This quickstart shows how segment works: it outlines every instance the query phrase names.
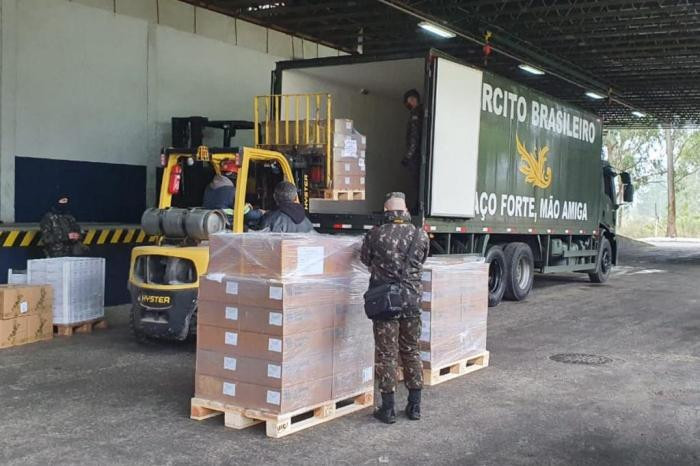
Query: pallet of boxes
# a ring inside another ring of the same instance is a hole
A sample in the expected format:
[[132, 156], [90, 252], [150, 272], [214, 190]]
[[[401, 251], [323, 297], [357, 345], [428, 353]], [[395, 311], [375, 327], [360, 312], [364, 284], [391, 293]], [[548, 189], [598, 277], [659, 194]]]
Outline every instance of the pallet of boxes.
[[27, 261], [27, 283], [38, 285], [48, 285], [53, 291], [53, 300], [49, 303], [53, 313], [53, 332], [60, 336], [70, 336], [76, 333], [88, 333], [97, 328], [102, 329], [107, 327], [104, 317], [105, 263], [105, 258], [75, 257], [63, 257], [61, 258], [35, 259]]
[[432, 386], [488, 366], [489, 362], [489, 353], [486, 349], [488, 303], [488, 264], [481, 259], [471, 256], [455, 256], [443, 257], [438, 256], [429, 258], [425, 264], [422, 279], [423, 292], [421, 317], [422, 323], [422, 332], [420, 340], [421, 358], [423, 362], [425, 385]]
[[373, 339], [371, 323], [364, 315], [362, 296], [369, 277], [359, 262], [360, 238], [312, 234], [306, 235], [259, 233], [234, 234], [224, 233], [210, 237], [210, 260], [208, 272], [200, 281], [198, 312], [195, 396], [191, 401], [191, 418], [200, 420], [224, 413], [225, 426], [239, 429], [264, 422], [269, 437], [280, 437], [373, 405]]
[[332, 189], [325, 191], [325, 198], [335, 200], [365, 200], [366, 155], [366, 137], [360, 133], [354, 128], [353, 121], [348, 119], [335, 119], [334, 123], [333, 140], [333, 154]]
[[48, 286], [38, 286], [17, 284], [0, 285], [0, 348], [4, 348], [22, 345], [39, 341], [51, 339], [53, 335], [52, 320], [52, 289]]

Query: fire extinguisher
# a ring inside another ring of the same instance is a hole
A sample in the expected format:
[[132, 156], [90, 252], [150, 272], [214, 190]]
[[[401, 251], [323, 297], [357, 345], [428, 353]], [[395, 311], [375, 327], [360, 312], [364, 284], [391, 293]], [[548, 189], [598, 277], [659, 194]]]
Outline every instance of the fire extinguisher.
[[170, 176], [168, 188], [168, 192], [172, 195], [179, 194], [183, 168], [177, 163], [172, 169]]

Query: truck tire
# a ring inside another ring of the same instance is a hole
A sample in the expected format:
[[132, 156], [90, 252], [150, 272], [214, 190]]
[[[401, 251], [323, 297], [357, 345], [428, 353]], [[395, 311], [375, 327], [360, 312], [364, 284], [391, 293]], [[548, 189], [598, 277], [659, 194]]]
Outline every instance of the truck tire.
[[505, 290], [505, 284], [506, 262], [503, 250], [500, 246], [494, 245], [487, 250], [485, 257], [485, 262], [490, 263], [489, 270], [488, 285], [489, 289], [488, 298], [488, 306], [493, 307], [497, 306], [503, 298]]
[[514, 242], [507, 245], [504, 250], [506, 266], [505, 283], [505, 298], [510, 300], [519, 301], [524, 300], [529, 293], [533, 285], [534, 277], [534, 257], [531, 248], [526, 243], [520, 242]]
[[608, 280], [612, 267], [612, 249], [609, 240], [606, 238], [602, 238], [601, 247], [600, 259], [597, 264], [596, 271], [588, 274], [592, 283], [604, 283]]

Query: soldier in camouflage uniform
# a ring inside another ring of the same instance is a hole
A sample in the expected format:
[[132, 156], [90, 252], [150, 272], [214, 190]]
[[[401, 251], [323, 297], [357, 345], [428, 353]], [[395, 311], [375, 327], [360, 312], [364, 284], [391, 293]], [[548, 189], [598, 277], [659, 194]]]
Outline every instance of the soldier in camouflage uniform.
[[80, 228], [75, 219], [67, 210], [69, 198], [64, 196], [59, 198], [55, 206], [47, 213], [42, 218], [40, 224], [41, 238], [46, 256], [51, 257], [79, 256], [83, 254], [87, 251], [87, 247], [82, 243], [83, 236]]
[[[411, 224], [411, 218], [406, 208], [404, 193], [388, 193], [384, 208], [385, 224], [374, 228], [367, 233], [362, 246], [361, 259], [371, 272], [370, 288], [385, 284], [400, 284], [405, 292], [403, 310], [397, 317], [387, 320], [373, 319], [375, 342], [375, 370], [382, 398], [382, 405], [375, 413], [375, 417], [387, 423], [395, 423], [394, 394], [397, 383], [398, 361], [400, 355], [404, 376], [404, 381], [409, 391], [408, 402], [405, 411], [410, 420], [420, 420], [420, 403], [422, 384], [422, 365], [418, 344], [421, 333], [420, 303], [422, 294], [421, 278], [423, 265], [429, 253], [429, 241], [426, 233]], [[408, 263], [407, 273], [402, 279], [406, 256], [415, 235], [420, 235], [416, 241]]]

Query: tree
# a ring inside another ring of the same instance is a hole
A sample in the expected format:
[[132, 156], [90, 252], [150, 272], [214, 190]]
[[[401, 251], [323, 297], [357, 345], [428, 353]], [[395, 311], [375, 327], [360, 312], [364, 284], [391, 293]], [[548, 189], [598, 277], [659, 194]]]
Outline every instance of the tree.
[[667, 210], [667, 225], [666, 236], [673, 238], [677, 237], [676, 220], [676, 204], [675, 193], [676, 195], [675, 180], [674, 153], [674, 140], [671, 128], [666, 128], [664, 131], [665, 137], [667, 168], [667, 191], [668, 195]]
[[665, 172], [667, 184], [668, 199], [667, 204], [667, 222], [666, 237], [677, 237], [676, 212], [676, 196], [679, 191], [685, 188], [683, 181], [691, 175], [700, 169], [700, 131], [694, 130], [665, 128], [663, 134], [666, 156], [666, 168]]

